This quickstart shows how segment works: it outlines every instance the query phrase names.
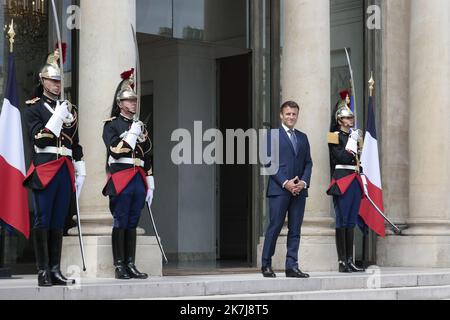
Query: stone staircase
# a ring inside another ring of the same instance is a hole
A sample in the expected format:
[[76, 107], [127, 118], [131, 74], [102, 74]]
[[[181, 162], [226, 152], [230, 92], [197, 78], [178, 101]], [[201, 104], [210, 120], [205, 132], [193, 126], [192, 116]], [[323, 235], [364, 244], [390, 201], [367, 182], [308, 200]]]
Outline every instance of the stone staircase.
[[206, 300], [372, 300], [380, 299], [387, 300], [450, 299], [450, 269], [434, 269], [376, 268], [360, 274], [320, 273], [311, 273], [311, 279], [299, 279], [285, 278], [283, 273], [278, 273], [277, 279], [264, 279], [259, 273], [251, 274], [236, 274], [218, 275], [174, 276], [155, 278], [142, 281], [133, 280], [121, 281], [110, 279], [82, 279], [80, 284], [70, 288], [53, 287], [49, 288], [37, 288], [35, 276], [28, 276], [23, 278], [0, 280], [0, 300], [100, 300], [107, 299]]

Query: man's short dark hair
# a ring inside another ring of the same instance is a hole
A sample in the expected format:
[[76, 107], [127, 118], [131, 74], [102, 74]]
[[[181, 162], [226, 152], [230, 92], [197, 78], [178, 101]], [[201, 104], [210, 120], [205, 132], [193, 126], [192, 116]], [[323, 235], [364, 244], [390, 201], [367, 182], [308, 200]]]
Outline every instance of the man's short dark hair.
[[296, 102], [292, 101], [288, 101], [284, 103], [283, 104], [280, 109], [281, 114], [284, 110], [285, 109], [289, 107], [290, 108], [292, 108], [300, 110], [299, 106]]

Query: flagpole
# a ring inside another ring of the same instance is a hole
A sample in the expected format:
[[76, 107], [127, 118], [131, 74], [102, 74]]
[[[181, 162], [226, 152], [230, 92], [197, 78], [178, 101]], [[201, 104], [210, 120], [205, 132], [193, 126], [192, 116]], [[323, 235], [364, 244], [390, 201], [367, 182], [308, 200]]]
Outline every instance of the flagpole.
[[11, 271], [9, 268], [5, 268], [4, 265], [4, 258], [6, 234], [4, 229], [0, 224], [0, 279], [3, 278], [11, 278]]
[[[368, 192], [368, 184], [366, 176], [364, 173], [360, 173], [361, 179], [363, 183], [364, 191], [364, 193], [367, 199], [372, 206], [376, 211], [392, 228], [392, 229], [396, 235], [397, 234], [401, 235], [402, 231], [387, 217], [375, 203], [371, 198]], [[368, 83], [369, 83], [369, 99], [372, 99], [373, 95], [374, 88], [375, 82], [373, 78], [373, 73], [372, 71], [371, 76], [371, 77]]]
[[0, 278], [10, 277], [9, 276], [7, 273], [7, 269], [4, 269], [4, 231], [2, 227], [0, 225]]

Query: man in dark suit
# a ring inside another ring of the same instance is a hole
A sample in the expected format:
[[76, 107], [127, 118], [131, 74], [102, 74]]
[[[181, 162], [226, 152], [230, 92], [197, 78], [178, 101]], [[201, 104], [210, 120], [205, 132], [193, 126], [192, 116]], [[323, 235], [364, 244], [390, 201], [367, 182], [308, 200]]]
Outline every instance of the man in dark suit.
[[295, 129], [299, 114], [299, 107], [297, 103], [289, 101], [282, 105], [280, 115], [282, 126], [278, 129], [279, 137], [274, 141], [271, 137], [272, 143], [278, 143], [279, 156], [277, 163], [279, 168], [277, 173], [270, 176], [268, 185], [267, 196], [269, 198], [270, 222], [265, 235], [265, 240], [262, 255], [262, 273], [264, 277], [276, 277], [271, 265], [278, 237], [281, 231], [288, 212], [288, 223], [287, 250], [285, 272], [287, 277], [302, 278], [309, 278], [308, 274], [304, 273], [299, 269], [298, 260], [301, 227], [303, 220], [306, 201], [308, 194], [313, 164], [311, 158], [309, 141], [305, 134]]

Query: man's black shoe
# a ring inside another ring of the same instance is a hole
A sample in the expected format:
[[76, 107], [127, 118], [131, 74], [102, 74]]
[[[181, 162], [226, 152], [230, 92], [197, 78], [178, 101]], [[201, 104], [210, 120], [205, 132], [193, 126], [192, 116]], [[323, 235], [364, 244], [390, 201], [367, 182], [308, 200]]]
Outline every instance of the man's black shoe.
[[296, 268], [292, 269], [290, 269], [286, 270], [286, 277], [299, 278], [309, 278], [309, 274], [303, 273], [300, 269]]
[[271, 267], [262, 267], [261, 270], [264, 277], [271, 278], [276, 278], [276, 274], [274, 272]]

